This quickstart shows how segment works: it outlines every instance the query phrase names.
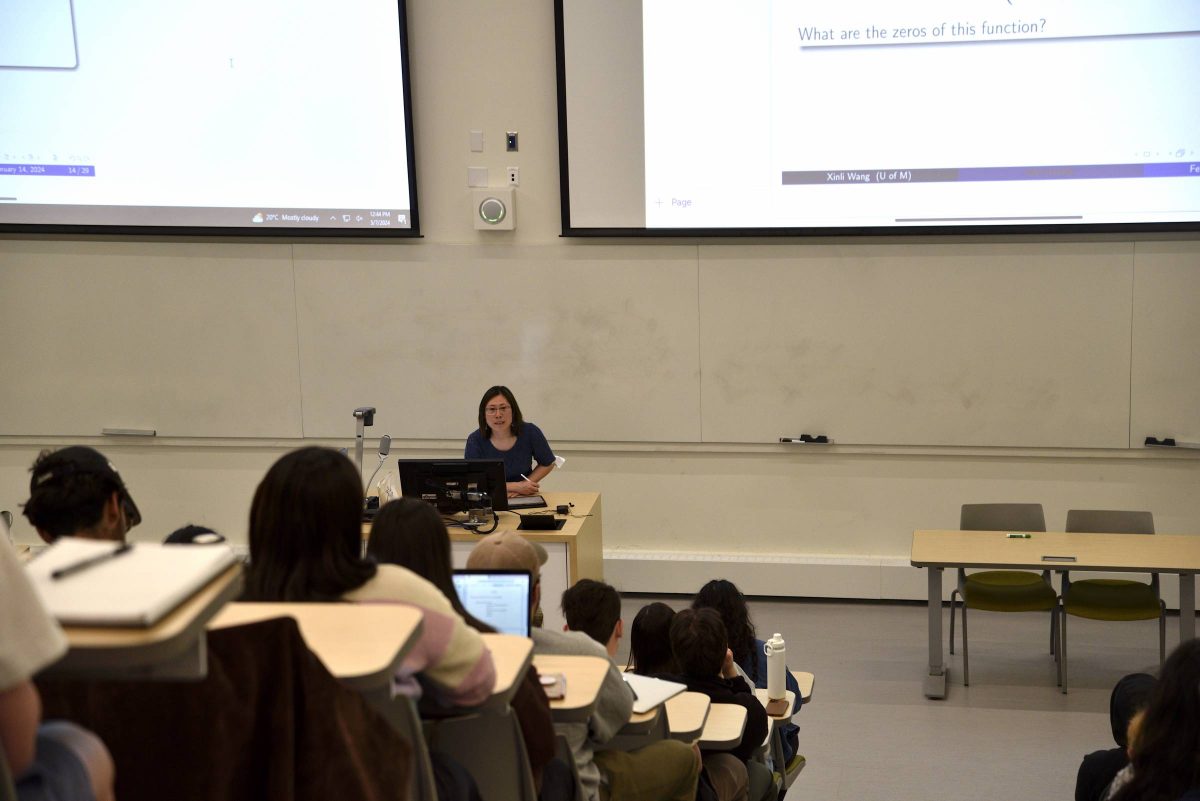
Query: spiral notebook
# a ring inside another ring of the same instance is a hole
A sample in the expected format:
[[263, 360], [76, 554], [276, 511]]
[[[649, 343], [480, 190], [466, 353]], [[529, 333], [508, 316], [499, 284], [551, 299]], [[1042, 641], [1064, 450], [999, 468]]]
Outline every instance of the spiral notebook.
[[[148, 627], [155, 624], [237, 561], [236, 554], [226, 545], [164, 545], [153, 543], [136, 543], [126, 552], [114, 555], [121, 543], [66, 537], [60, 539], [28, 563], [27, 570], [33, 584], [52, 615], [63, 625], [131, 627]], [[55, 579], [53, 573], [80, 565], [78, 570]], [[81, 563], [107, 556], [86, 566]]]

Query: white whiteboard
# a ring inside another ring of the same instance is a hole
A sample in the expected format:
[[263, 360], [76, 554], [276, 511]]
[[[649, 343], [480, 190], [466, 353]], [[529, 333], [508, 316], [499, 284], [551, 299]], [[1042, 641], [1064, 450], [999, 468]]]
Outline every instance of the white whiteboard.
[[1169, 437], [1188, 442], [1200, 442], [1200, 242], [1179, 242], [1142, 243], [1137, 244], [1133, 313], [1133, 369], [1131, 391], [1131, 447], [1141, 446], [1147, 436]]
[[378, 409], [372, 436], [463, 439], [476, 427], [479, 396], [491, 385], [504, 384], [514, 390], [526, 419], [538, 424], [551, 441], [698, 441], [700, 432], [698, 326], [695, 252], [692, 248], [596, 245], [538, 247], [453, 245], [389, 246], [296, 245], [295, 254], [305, 436], [344, 437], [354, 434], [353, 408], [370, 404]]
[[1125, 448], [1128, 440], [1132, 244], [1014, 244], [995, 245], [717, 246], [700, 247], [700, 272], [703, 438], [709, 442], [769, 442], [803, 433], [826, 434], [836, 442], [859, 444]]
[[0, 434], [97, 437], [104, 428], [152, 429], [162, 436], [301, 437], [299, 378], [289, 245], [42, 241], [0, 240], [0, 363], [5, 367], [0, 386]]

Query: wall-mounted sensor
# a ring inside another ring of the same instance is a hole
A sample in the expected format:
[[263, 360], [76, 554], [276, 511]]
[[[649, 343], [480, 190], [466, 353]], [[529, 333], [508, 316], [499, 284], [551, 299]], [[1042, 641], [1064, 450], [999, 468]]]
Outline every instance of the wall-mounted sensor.
[[474, 226], [476, 230], [514, 230], [515, 226], [514, 194], [510, 187], [476, 190], [472, 193]]
[[506, 134], [506, 152], [514, 152], [518, 151], [518, 133], [515, 131], [508, 131]]

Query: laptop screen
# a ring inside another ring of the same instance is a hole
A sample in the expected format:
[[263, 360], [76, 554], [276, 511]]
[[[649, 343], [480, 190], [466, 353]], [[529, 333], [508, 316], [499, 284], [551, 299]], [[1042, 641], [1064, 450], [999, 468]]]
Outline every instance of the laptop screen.
[[493, 627], [500, 633], [529, 636], [531, 611], [530, 604], [532, 587], [530, 572], [519, 570], [487, 570], [461, 569], [455, 571], [453, 577], [454, 586], [465, 609], [477, 618]]

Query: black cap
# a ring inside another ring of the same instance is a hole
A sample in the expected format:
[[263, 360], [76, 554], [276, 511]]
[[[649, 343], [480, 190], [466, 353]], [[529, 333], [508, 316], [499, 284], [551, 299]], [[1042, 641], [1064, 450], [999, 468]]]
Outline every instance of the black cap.
[[130, 529], [141, 522], [141, 514], [129, 493], [117, 470], [106, 457], [94, 449], [86, 446], [71, 446], [51, 453], [42, 459], [31, 476], [30, 485], [31, 495], [44, 485], [65, 481], [72, 475], [83, 474], [97, 475], [110, 480], [118, 487], [122, 504]]

